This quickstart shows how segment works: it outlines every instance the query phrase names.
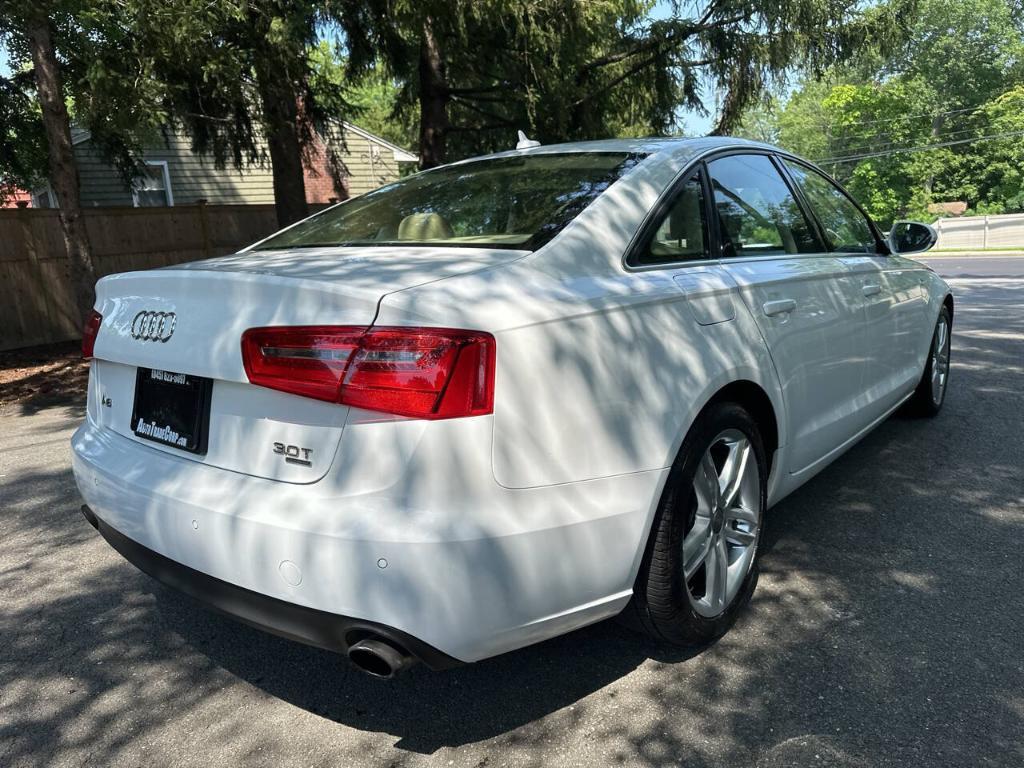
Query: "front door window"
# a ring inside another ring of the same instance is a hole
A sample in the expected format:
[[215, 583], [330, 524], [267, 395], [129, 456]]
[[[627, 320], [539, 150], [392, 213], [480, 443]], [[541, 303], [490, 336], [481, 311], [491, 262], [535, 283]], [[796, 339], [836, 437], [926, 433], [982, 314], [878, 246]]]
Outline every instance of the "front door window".
[[874, 254], [878, 251], [875, 235], [867, 219], [856, 206], [840, 189], [824, 176], [806, 166], [786, 160], [786, 166], [806, 198], [810, 207], [823, 229], [829, 251], [837, 253]]
[[739, 154], [711, 161], [708, 165], [718, 217], [723, 257], [796, 254], [821, 252], [823, 248], [789, 188], [769, 157], [755, 154]]

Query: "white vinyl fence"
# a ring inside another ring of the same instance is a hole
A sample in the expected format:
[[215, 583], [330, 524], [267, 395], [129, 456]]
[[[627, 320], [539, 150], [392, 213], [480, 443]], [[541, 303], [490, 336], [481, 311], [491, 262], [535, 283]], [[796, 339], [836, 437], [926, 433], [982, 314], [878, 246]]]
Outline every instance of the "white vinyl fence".
[[987, 248], [1024, 248], [1024, 214], [1009, 214], [1003, 215], [980, 216], [938, 219], [934, 224], [939, 236], [935, 248], [940, 249], [958, 249], [967, 250]]

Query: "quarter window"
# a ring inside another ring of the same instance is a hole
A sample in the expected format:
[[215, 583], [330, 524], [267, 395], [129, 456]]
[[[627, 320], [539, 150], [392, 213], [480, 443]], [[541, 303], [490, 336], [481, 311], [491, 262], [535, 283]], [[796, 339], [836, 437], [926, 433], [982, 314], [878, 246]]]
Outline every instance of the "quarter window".
[[708, 164], [714, 196], [723, 256], [730, 257], [821, 252], [823, 248], [789, 188], [770, 159], [765, 155], [741, 154], [714, 160]]
[[667, 212], [659, 223], [650, 241], [640, 254], [639, 261], [644, 264], [660, 264], [705, 258], [707, 254], [707, 230], [703, 189], [699, 175], [695, 175], [686, 181]]
[[847, 196], [827, 178], [806, 166], [789, 161], [785, 161], [788, 168], [807, 200], [811, 209], [821, 224], [829, 251], [843, 253], [877, 253], [877, 244], [874, 233], [867, 219]]

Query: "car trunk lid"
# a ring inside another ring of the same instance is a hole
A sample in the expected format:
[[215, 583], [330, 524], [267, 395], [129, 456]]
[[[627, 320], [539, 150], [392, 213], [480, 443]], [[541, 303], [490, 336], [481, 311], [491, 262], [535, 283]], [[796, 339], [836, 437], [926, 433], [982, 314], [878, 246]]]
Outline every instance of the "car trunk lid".
[[[387, 293], [508, 262], [524, 255], [521, 251], [449, 248], [334, 248], [281, 251], [250, 251], [223, 258], [149, 271], [107, 277], [97, 285], [97, 308], [104, 318], [96, 341], [93, 392], [101, 404], [94, 411], [100, 424], [154, 449], [226, 469], [288, 482], [314, 482], [326, 474], [337, 448], [347, 416], [347, 407], [249, 385], [241, 357], [242, 332], [253, 327], [311, 325], [372, 325], [380, 299]], [[140, 425], [135, 409], [137, 380], [150, 369], [212, 380], [205, 452], [193, 452], [137, 434], [141, 430], [164, 430], [159, 418]]]

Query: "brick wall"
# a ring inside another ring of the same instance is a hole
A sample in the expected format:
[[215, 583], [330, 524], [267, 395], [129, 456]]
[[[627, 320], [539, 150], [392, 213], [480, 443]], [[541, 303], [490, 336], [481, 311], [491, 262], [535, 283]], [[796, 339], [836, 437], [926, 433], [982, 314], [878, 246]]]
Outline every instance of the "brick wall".
[[318, 203], [328, 203], [333, 201], [344, 200], [349, 197], [348, 191], [344, 187], [340, 189], [336, 188], [330, 169], [324, 142], [318, 136], [310, 149], [309, 156], [304, 166], [304, 178], [307, 202], [311, 204]]

